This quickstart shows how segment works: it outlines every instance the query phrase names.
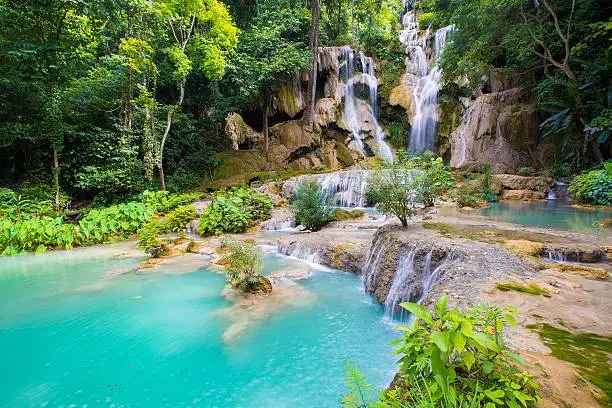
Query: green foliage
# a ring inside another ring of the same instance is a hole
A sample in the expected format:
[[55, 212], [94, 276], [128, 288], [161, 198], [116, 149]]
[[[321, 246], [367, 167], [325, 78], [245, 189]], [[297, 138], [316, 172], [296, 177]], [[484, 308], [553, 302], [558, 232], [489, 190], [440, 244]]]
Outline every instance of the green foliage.
[[257, 193], [245, 188], [240, 188], [229, 192], [221, 192], [214, 194], [211, 205], [201, 214], [201, 221], [198, 232], [203, 235], [216, 235], [226, 232], [243, 232], [255, 222], [269, 219], [273, 205], [267, 196]]
[[158, 219], [153, 219], [146, 223], [138, 230], [137, 235], [138, 243], [139, 247], [144, 249], [146, 253], [150, 253], [154, 257], [158, 257], [159, 253], [156, 249], [159, 243], [158, 236], [166, 232], [166, 227], [162, 221]]
[[191, 205], [184, 205], [176, 208], [168, 213], [165, 218], [165, 223], [169, 231], [176, 232], [184, 232], [186, 224], [188, 223], [196, 217], [196, 212], [195, 208]]
[[436, 200], [451, 189], [455, 183], [454, 179], [450, 171], [443, 164], [442, 158], [438, 157], [421, 157], [417, 156], [409, 161], [408, 164], [411, 168], [422, 170], [416, 174], [412, 183], [415, 193], [415, 197], [417, 201], [426, 207], [430, 207], [434, 205]]
[[479, 191], [469, 184], [463, 184], [455, 188], [452, 194], [452, 198], [456, 201], [458, 207], [469, 207], [473, 208], [478, 206], [480, 198]]
[[454, 185], [454, 179], [449, 170], [444, 167], [442, 159], [434, 156], [429, 153], [413, 157], [408, 156], [404, 150], [400, 150], [394, 163], [389, 165], [385, 168], [374, 173], [368, 183], [368, 189], [366, 193], [369, 202], [375, 203], [377, 207], [385, 214], [393, 214], [399, 219], [403, 226], [407, 226], [407, 220], [411, 218], [416, 204], [421, 204], [426, 207], [433, 206], [437, 200]]
[[218, 263], [224, 265], [228, 281], [232, 287], [240, 290], [246, 292], [256, 291], [262, 280], [261, 272], [262, 268], [259, 251], [257, 247], [247, 242], [235, 240], [224, 240], [223, 247], [226, 252]]
[[574, 200], [578, 202], [584, 203], [604, 205], [612, 205], [612, 162], [607, 162], [605, 168], [600, 170], [594, 170], [581, 173], [575, 177], [569, 187], [569, 192]]
[[387, 141], [395, 147], [398, 148], [406, 148], [406, 141], [408, 133], [404, 127], [401, 122], [391, 122], [387, 124], [386, 129], [388, 134]]
[[418, 17], [418, 22], [419, 26], [423, 29], [425, 29], [432, 24], [435, 19], [435, 14], [431, 12], [426, 12], [428, 13], [421, 13]]
[[291, 204], [292, 209], [297, 224], [304, 225], [308, 230], [317, 231], [330, 222], [333, 218], [333, 209], [331, 205], [331, 200], [328, 194], [315, 182], [308, 182], [297, 185], [296, 194]]
[[401, 355], [401, 374], [408, 386], [422, 378], [435, 401], [445, 396], [453, 401], [469, 400], [474, 396], [479, 403], [487, 407], [502, 406], [512, 408], [533, 406], [538, 400], [538, 386], [527, 372], [519, 371], [514, 364], [521, 362], [520, 358], [507, 350], [503, 338], [502, 331], [505, 326], [515, 324], [515, 310], [511, 308], [499, 308], [485, 305], [462, 312], [456, 309], [448, 310], [446, 296], [437, 299], [433, 316], [425, 307], [412, 303], [404, 303], [400, 305], [416, 317], [409, 326], [400, 327], [405, 336], [397, 341], [398, 347], [396, 353]]
[[535, 173], [533, 167], [520, 167], [517, 172], [518, 175], [523, 176], [533, 176]]
[[162, 251], [160, 247], [162, 243], [159, 238], [159, 236], [170, 232], [185, 233], [187, 223], [196, 217], [195, 208], [191, 205], [184, 205], [174, 209], [167, 214], [165, 218], [155, 217], [145, 224], [138, 230], [137, 235], [139, 246], [154, 257], [158, 257]]
[[349, 392], [342, 397], [341, 401], [344, 408], [367, 408], [372, 402], [374, 389], [368, 384], [364, 375], [352, 361], [345, 361], [345, 383], [349, 391]]
[[137, 199], [155, 212], [167, 213], [174, 208], [188, 204], [197, 200], [201, 197], [201, 193], [194, 193], [174, 194], [167, 191], [148, 191], [146, 190], [139, 195]]

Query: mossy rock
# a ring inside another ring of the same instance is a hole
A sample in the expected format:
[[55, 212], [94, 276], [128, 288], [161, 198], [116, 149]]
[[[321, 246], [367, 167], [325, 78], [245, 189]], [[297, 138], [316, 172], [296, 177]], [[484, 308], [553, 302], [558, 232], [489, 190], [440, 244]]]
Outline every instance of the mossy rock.
[[256, 280], [253, 282], [242, 282], [238, 284], [238, 288], [245, 293], [255, 294], [259, 295], [264, 294], [268, 294], [272, 292], [272, 285], [270, 281], [267, 277], [261, 275], [254, 278]]
[[204, 246], [201, 242], [194, 241], [190, 241], [186, 248], [186, 252], [191, 253], [199, 253], [200, 249]]
[[606, 218], [596, 223], [595, 226], [596, 226], [600, 228], [612, 228], [612, 218]]
[[542, 253], [543, 243], [539, 242], [532, 241], [520, 239], [518, 240], [508, 240], [500, 244], [505, 248], [511, 252], [523, 257], [533, 257], [538, 256]]
[[342, 143], [337, 141], [335, 146], [336, 150], [336, 155], [339, 162], [346, 167], [349, 167], [355, 164], [355, 162], [348, 148]]
[[355, 220], [364, 218], [365, 212], [361, 210], [347, 210], [339, 208], [335, 209], [332, 215], [334, 221], [340, 221]]

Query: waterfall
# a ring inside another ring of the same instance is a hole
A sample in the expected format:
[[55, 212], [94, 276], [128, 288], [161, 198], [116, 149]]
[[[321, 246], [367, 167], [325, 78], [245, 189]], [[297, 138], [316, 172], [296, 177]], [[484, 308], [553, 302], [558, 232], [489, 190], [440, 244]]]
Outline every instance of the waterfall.
[[366, 291], [376, 283], [378, 272], [380, 269], [381, 264], [384, 259], [384, 255], [388, 249], [388, 242], [384, 239], [375, 239], [372, 246], [370, 247], [362, 273], [364, 284]]
[[431, 269], [433, 251], [427, 252], [419, 274], [415, 269], [415, 256], [417, 253], [417, 248], [415, 244], [409, 251], [402, 254], [399, 260], [390, 290], [385, 301], [385, 313], [390, 319], [397, 320], [404, 320], [408, 317], [409, 312], [399, 306], [403, 302], [410, 302], [421, 303], [432, 289], [439, 279], [444, 266], [453, 261], [453, 257], [450, 253], [435, 269]]
[[282, 244], [278, 244], [277, 249], [278, 253], [299, 260], [303, 261], [312, 266], [314, 266], [320, 269], [328, 269], [320, 264], [320, 251], [316, 249], [310, 248], [295, 242], [287, 245]]
[[546, 200], [562, 200], [567, 198], [568, 192], [568, 184], [564, 181], [560, 180], [556, 180], [554, 185], [547, 193]]
[[350, 131], [356, 148], [362, 155], [366, 156], [365, 147], [363, 140], [363, 125], [357, 107], [357, 98], [355, 95], [355, 90], [356, 84], [362, 84], [368, 88], [369, 102], [368, 107], [372, 122], [372, 131], [377, 142], [379, 156], [387, 160], [392, 160], [392, 152], [390, 146], [385, 142], [386, 134], [377, 121], [378, 89], [378, 81], [375, 74], [374, 67], [374, 63], [371, 57], [367, 57], [363, 52], [359, 52], [359, 72], [355, 74], [355, 51], [351, 48], [346, 46], [341, 48], [341, 65], [344, 71], [344, 101], [343, 120]]
[[307, 175], [298, 177], [296, 184], [307, 181], [316, 181], [324, 191], [328, 193], [336, 205], [342, 207], [366, 207], [366, 193], [368, 182], [371, 172], [367, 170], [352, 170], [346, 171], [329, 173], [317, 175]]
[[556, 262], [566, 262], [568, 261], [568, 257], [565, 253], [556, 251], [549, 251], [548, 254], [548, 258], [553, 261]]
[[[434, 63], [446, 44], [447, 36], [455, 30], [453, 25], [436, 30], [434, 35], [433, 60], [431, 64], [427, 52], [431, 47], [429, 43], [430, 39], [430, 27], [427, 27], [423, 35], [419, 37], [419, 29], [416, 11], [412, 9], [407, 11], [402, 20], [404, 29], [400, 31], [399, 40], [405, 45], [408, 56], [406, 60], [406, 71], [410, 76], [413, 87], [413, 104], [414, 108], [409, 148], [410, 153], [415, 154], [423, 150], [434, 150], [437, 123], [439, 118], [438, 105], [438, 92], [441, 86], [442, 70]], [[404, 5], [409, 8], [412, 3], [405, 1]]]

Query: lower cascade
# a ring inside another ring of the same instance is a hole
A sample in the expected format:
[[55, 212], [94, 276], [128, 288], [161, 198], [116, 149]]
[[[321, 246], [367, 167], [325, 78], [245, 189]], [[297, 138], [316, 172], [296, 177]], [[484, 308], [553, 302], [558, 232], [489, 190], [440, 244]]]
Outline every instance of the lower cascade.
[[366, 196], [366, 192], [368, 184], [368, 180], [372, 173], [370, 170], [352, 170], [350, 171], [336, 172], [317, 175], [302, 176], [297, 179], [297, 183], [311, 181], [315, 181], [320, 185], [322, 189], [328, 193], [336, 205], [343, 207], [364, 207], [367, 205]]

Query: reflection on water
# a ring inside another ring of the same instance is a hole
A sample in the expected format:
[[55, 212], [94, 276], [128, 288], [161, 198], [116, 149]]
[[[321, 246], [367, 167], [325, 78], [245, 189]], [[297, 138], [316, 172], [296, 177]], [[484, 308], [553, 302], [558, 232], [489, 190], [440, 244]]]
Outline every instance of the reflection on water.
[[[181, 407], [194, 406], [213, 407], [334, 407], [343, 391], [344, 360], [350, 359], [360, 367], [374, 386], [382, 387], [392, 378], [395, 365], [390, 341], [397, 335], [383, 323], [381, 306], [367, 301], [359, 277], [343, 272], [315, 272], [296, 283], [314, 297], [314, 301], [283, 306], [229, 344], [223, 342], [223, 333], [236, 322], [219, 312], [233, 305], [220, 293], [226, 284], [223, 276], [200, 267], [188, 274], [138, 273], [135, 268], [142, 259], [115, 248], [102, 247], [0, 259], [0, 385], [0, 407], [80, 406]], [[297, 266], [294, 260], [268, 256], [263, 259], [267, 274]], [[128, 273], [108, 273], [116, 270]]]
[[508, 202], [492, 203], [486, 208], [479, 211], [481, 215], [495, 219], [527, 226], [531, 226], [545, 228], [551, 228], [583, 232], [604, 232], [604, 230], [595, 226], [595, 223], [606, 218], [612, 217], [612, 209], [608, 209], [599, 207], [595, 208], [579, 208], [571, 207], [567, 202], [555, 201], [548, 201], [544, 202]]

